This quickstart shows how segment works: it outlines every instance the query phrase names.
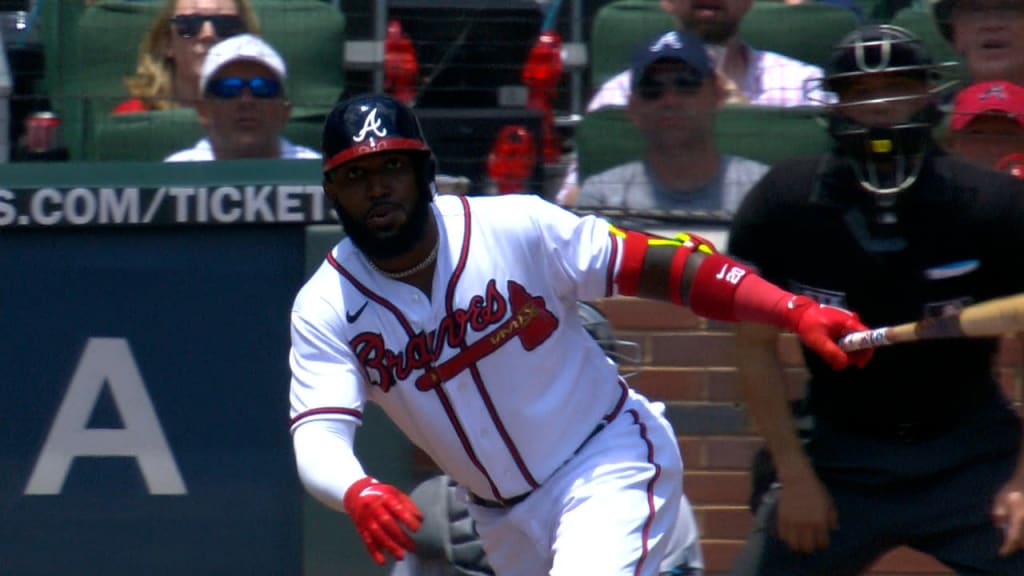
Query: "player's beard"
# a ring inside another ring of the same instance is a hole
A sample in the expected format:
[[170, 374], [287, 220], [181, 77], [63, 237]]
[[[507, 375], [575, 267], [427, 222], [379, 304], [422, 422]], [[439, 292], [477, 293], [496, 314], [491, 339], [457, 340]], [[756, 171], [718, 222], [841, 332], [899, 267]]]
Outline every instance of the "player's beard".
[[421, 189], [414, 203], [407, 219], [395, 232], [385, 237], [380, 237], [362, 221], [351, 216], [336, 205], [335, 210], [346, 234], [360, 251], [375, 260], [383, 260], [401, 256], [411, 251], [425, 235], [429, 219], [430, 203], [430, 194]]
[[737, 33], [739, 22], [732, 19], [720, 19], [716, 18], [708, 19], [700, 19], [690, 16], [683, 20], [683, 30], [693, 33], [698, 36], [707, 44], [724, 44]]

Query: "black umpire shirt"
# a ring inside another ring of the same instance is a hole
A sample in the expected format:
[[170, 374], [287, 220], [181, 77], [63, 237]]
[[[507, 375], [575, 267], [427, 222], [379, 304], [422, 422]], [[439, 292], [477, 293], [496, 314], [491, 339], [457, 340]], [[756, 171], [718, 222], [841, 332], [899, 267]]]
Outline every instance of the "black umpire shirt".
[[[855, 310], [868, 327], [892, 325], [948, 313], [971, 303], [1024, 291], [1024, 269], [1019, 252], [1024, 246], [1024, 183], [1009, 175], [980, 167], [937, 150], [929, 155], [915, 184], [880, 203], [877, 196], [860, 187], [850, 166], [834, 155], [780, 162], [751, 190], [733, 220], [728, 253], [756, 267], [768, 280], [823, 303]], [[940, 430], [999, 393], [992, 368], [998, 341], [991, 339], [952, 339], [880, 347], [867, 367], [834, 372], [813, 353], [803, 350], [811, 376], [808, 388], [808, 408], [817, 418], [843, 428], [876, 432], [910, 423]]]

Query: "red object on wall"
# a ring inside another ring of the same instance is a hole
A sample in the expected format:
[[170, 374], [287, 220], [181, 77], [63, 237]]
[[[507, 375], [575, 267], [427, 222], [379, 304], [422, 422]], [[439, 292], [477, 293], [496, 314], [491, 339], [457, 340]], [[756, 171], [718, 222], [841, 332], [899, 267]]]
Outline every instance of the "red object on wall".
[[561, 37], [553, 29], [541, 32], [529, 54], [522, 73], [522, 79], [528, 90], [528, 107], [544, 111], [543, 130], [543, 158], [546, 163], [558, 162], [561, 154], [561, 141], [554, 124], [553, 107], [563, 70]]
[[396, 98], [407, 104], [411, 104], [415, 97], [419, 73], [419, 67], [414, 47], [410, 38], [404, 32], [399, 21], [393, 19], [388, 22], [385, 44], [384, 87], [387, 92]]
[[488, 175], [495, 184], [499, 194], [525, 192], [528, 186], [528, 181], [533, 172], [536, 165], [536, 148], [534, 136], [524, 125], [512, 124], [503, 127], [496, 138], [487, 160], [487, 167]]

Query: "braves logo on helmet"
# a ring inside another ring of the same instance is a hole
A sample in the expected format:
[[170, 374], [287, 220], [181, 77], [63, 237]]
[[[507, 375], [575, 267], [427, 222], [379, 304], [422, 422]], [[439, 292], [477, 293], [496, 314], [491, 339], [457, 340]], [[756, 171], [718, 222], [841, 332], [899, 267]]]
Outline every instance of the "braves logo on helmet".
[[325, 121], [322, 138], [323, 171], [328, 172], [347, 162], [364, 155], [380, 152], [402, 150], [422, 153], [425, 159], [431, 156], [431, 150], [424, 138], [420, 125], [414, 114], [406, 105], [386, 94], [372, 94], [351, 98], [336, 105]]
[[377, 108], [372, 108], [366, 118], [360, 131], [352, 140], [356, 142], [361, 142], [371, 133], [382, 138], [387, 136], [387, 130], [382, 127], [382, 122], [377, 116]]

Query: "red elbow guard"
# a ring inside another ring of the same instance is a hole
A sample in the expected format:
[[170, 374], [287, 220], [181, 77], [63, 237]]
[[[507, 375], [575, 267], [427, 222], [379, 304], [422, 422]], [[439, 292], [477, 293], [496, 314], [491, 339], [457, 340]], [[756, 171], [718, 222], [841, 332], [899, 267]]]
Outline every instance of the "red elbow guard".
[[625, 237], [623, 241], [623, 251], [619, 268], [616, 278], [619, 293], [626, 296], [634, 296], [638, 293], [640, 277], [648, 247], [649, 236], [641, 233], [630, 231], [625, 231]]

